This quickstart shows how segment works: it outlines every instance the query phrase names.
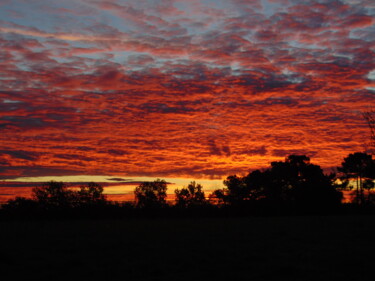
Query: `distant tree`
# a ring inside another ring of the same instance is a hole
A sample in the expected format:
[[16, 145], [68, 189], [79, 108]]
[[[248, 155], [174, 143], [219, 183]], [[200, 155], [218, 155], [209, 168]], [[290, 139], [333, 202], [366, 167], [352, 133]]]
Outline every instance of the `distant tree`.
[[355, 152], [357, 153], [350, 154], [345, 158], [340, 167], [338, 167], [338, 171], [342, 173], [341, 181], [342, 180], [344, 181], [344, 185], [350, 188], [354, 187], [348, 182], [355, 180], [356, 185], [356, 203], [360, 204], [364, 203], [364, 189], [368, 189], [368, 190], [373, 188], [373, 181], [375, 178], [375, 162], [370, 154], [359, 152]]
[[291, 155], [286, 158], [284, 162], [272, 162], [268, 175], [269, 179], [269, 185], [266, 195], [282, 202], [289, 202], [302, 207], [325, 206], [325, 207], [340, 204], [342, 196], [333, 186], [334, 175], [325, 175], [321, 167], [310, 163], [310, 158], [304, 155]]
[[185, 188], [180, 189], [182, 190], [176, 189], [175, 192], [175, 196], [176, 206], [181, 207], [188, 207], [201, 206], [205, 204], [206, 200], [204, 192], [202, 191], [202, 187], [200, 184], [196, 184], [194, 180]]
[[263, 202], [270, 206], [291, 205], [309, 208], [318, 207], [327, 207], [340, 204], [343, 193], [337, 191], [333, 186], [334, 175], [325, 175], [322, 169], [317, 165], [311, 164], [309, 157], [302, 155], [290, 155], [284, 161], [272, 162], [270, 168], [263, 171], [255, 170], [244, 177], [230, 176], [223, 182], [226, 188], [214, 191], [210, 197], [210, 201], [215, 201], [220, 204], [226, 204], [234, 206], [241, 206], [254, 204]]
[[244, 201], [249, 199], [249, 193], [245, 184], [243, 178], [236, 175], [231, 175], [226, 178], [223, 183], [226, 187], [222, 189], [218, 189], [213, 192], [210, 196], [210, 201], [216, 204], [221, 205], [230, 205], [235, 206], [242, 205]]
[[39, 187], [37, 187], [32, 190], [32, 197], [35, 202], [40, 206], [46, 208], [72, 208], [93, 205], [101, 204], [106, 202], [106, 198], [103, 192], [103, 187], [99, 184], [92, 182], [85, 185], [81, 186], [79, 190], [75, 190], [68, 188], [64, 182], [60, 182], [51, 181]]
[[227, 204], [227, 202], [226, 198], [228, 189], [226, 188], [222, 189], [217, 189], [212, 192], [209, 196], [209, 200], [210, 204], [216, 205], [220, 205], [219, 206]]
[[62, 182], [51, 181], [40, 187], [35, 187], [32, 191], [32, 198], [41, 206], [48, 208], [66, 208], [73, 207], [73, 203], [75, 200], [75, 196], [74, 191], [67, 188], [66, 184]]
[[325, 175], [319, 166], [310, 163], [310, 158], [304, 155], [290, 155], [283, 161], [272, 162], [270, 168], [263, 171], [255, 170], [242, 179], [244, 185], [243, 190], [246, 190], [246, 198], [250, 202], [268, 202], [267, 205], [276, 207], [283, 205], [291, 205], [303, 208], [327, 207], [340, 204], [341, 200], [342, 194], [333, 187], [333, 183], [334, 175]]
[[258, 200], [262, 195], [262, 186], [265, 182], [265, 179], [262, 173], [258, 170], [257, 170], [244, 177], [240, 177], [236, 175], [232, 175], [227, 177], [228, 178], [222, 182], [227, 187], [223, 189], [222, 194], [216, 194], [221, 196], [224, 201], [228, 204], [235, 206], [249, 204], [253, 201]]
[[248, 191], [248, 196], [250, 200], [258, 200], [265, 199], [266, 195], [267, 195], [267, 191], [270, 184], [269, 170], [267, 170], [263, 172], [259, 170], [254, 170], [245, 177], [244, 177], [243, 181], [246, 186], [246, 188]]
[[75, 198], [76, 204], [80, 206], [85, 205], [94, 205], [101, 204], [105, 202], [106, 202], [106, 197], [103, 193], [103, 188], [100, 184], [92, 182], [89, 182], [87, 186], [83, 185], [84, 186], [81, 186], [79, 191], [75, 192]]
[[295, 201], [295, 197], [298, 189], [302, 189], [301, 185], [306, 182], [309, 183], [312, 179], [305, 179], [305, 171], [311, 166], [309, 157], [302, 155], [291, 155], [286, 158], [284, 162], [280, 161], [274, 162], [271, 163], [271, 167], [269, 175], [271, 180], [267, 191], [268, 195], [272, 197], [275, 201]]
[[162, 207], [166, 205], [167, 189], [167, 184], [165, 180], [158, 179], [152, 182], [145, 182], [141, 183], [138, 187], [136, 187], [134, 192], [135, 196], [136, 206], [142, 208], [153, 208]]
[[249, 200], [250, 195], [246, 185], [242, 177], [238, 177], [237, 175], [232, 175], [227, 177], [227, 178], [223, 183], [226, 187], [227, 188], [225, 200], [230, 204], [233, 205], [238, 205], [242, 203], [246, 200]]
[[36, 201], [29, 198], [21, 197], [16, 197], [16, 198], [8, 200], [7, 203], [2, 206], [4, 210], [11, 211], [22, 211], [31, 212], [35, 211], [38, 207]]

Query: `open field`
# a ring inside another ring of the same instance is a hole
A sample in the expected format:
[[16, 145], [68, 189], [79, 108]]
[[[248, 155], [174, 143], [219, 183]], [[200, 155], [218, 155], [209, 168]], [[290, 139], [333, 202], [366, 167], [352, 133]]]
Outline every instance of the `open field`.
[[302, 217], [230, 218], [174, 219], [86, 220], [54, 221], [0, 221], [0, 269], [2, 280], [194, 280], [374, 280], [375, 216], [307, 216]]

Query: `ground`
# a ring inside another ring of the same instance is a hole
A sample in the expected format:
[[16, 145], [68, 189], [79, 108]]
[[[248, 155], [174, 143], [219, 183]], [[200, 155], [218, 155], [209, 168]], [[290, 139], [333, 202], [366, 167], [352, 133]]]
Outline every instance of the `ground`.
[[39, 221], [0, 221], [0, 273], [3, 280], [162, 280], [294, 280], [374, 280], [375, 274], [373, 270], [375, 244], [374, 240], [375, 228], [375, 216], [297, 216], [291, 217], [217, 218], [185, 219], [160, 219], [83, 220]]

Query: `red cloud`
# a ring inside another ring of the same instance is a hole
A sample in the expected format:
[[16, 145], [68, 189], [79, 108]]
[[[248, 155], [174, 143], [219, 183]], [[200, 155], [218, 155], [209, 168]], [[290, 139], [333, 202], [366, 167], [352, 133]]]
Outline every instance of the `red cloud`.
[[[307, 154], [325, 168], [337, 166], [348, 153], [363, 150], [368, 138], [368, 130], [360, 114], [373, 100], [373, 83], [366, 75], [375, 68], [373, 60], [373, 38], [370, 27], [373, 21], [369, 11], [354, 4], [314, 1], [306, 5], [294, 5], [292, 1], [283, 1], [285, 5], [274, 10], [261, 6], [262, 1], [223, 1], [211, 7], [200, 1], [181, 3], [165, 0], [152, 5], [142, 2], [125, 4], [121, 1], [87, 1], [84, 8], [74, 6], [54, 11], [54, 15], [70, 14], [73, 23], [61, 22], [61, 17], [51, 17], [47, 8], [45, 14], [56, 26], [27, 25], [10, 18], [0, 22], [0, 119], [2, 151], [0, 157], [0, 173], [3, 178], [23, 176], [76, 174], [95, 174], [147, 176], [176, 176], [218, 178], [234, 173], [245, 173], [250, 169], [266, 167], [271, 161], [280, 160], [290, 153]], [[94, 20], [82, 21], [73, 11], [83, 15], [97, 15]], [[364, 6], [372, 3], [363, 1]]]

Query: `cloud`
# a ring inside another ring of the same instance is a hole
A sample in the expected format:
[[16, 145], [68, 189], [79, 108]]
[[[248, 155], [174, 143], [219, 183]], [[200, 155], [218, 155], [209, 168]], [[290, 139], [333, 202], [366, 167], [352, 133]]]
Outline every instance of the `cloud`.
[[249, 147], [245, 149], [239, 151], [237, 154], [242, 154], [251, 155], [259, 155], [263, 156], [267, 154], [267, 150], [266, 146], [262, 146], [258, 147]]
[[317, 151], [310, 151], [294, 149], [276, 149], [272, 151], [273, 156], [286, 157], [290, 155], [305, 155], [311, 158], [313, 158], [317, 153]]
[[126, 62], [128, 64], [138, 66], [142, 65], [146, 65], [154, 63], [155, 61], [153, 57], [148, 55], [132, 55], [130, 56], [129, 56]]
[[4, 180], [15, 179], [21, 177], [25, 177], [46, 176], [54, 176], [75, 175], [79, 175], [83, 173], [83, 170], [80, 171], [75, 169], [65, 169], [56, 167], [36, 166], [19, 166], [15, 167], [5, 167], [7, 168], [0, 167], [0, 179]]
[[36, 153], [27, 151], [17, 150], [0, 150], [0, 154], [5, 154], [11, 156], [12, 158], [26, 160], [34, 161], [38, 159], [39, 156]]
[[11, 1], [1, 6], [22, 13], [23, 20], [9, 13], [0, 20], [0, 129], [0, 142], [4, 144], [0, 161], [2, 178], [30, 175], [96, 174], [135, 176], [175, 176], [219, 178], [232, 173], [244, 173], [250, 169], [261, 168], [290, 154], [306, 154], [323, 167], [337, 166], [348, 153], [362, 150], [369, 137], [368, 129], [360, 113], [373, 103], [373, 82], [368, 76], [375, 68], [373, 60], [373, 13], [371, 1], [217, 1], [213, 4], [206, 1], [90, 1], [66, 2], [63, 8], [56, 8], [52, 2], [44, 5], [42, 25], [37, 19], [42, 16], [38, 4], [32, 1], [23, 4], [29, 15], [17, 8], [18, 1]]
[[114, 181], [123, 182], [129, 181], [129, 179], [119, 178], [110, 178], [106, 180]]
[[115, 38], [111, 36], [109, 37], [104, 36], [100, 36], [80, 34], [57, 33], [50, 33], [41, 31], [37, 29], [32, 29], [26, 28], [24, 29], [20, 28], [4, 27], [0, 27], [0, 32], [5, 33], [9, 33], [27, 36], [37, 37], [51, 39], [56, 39], [66, 41], [115, 41]]

